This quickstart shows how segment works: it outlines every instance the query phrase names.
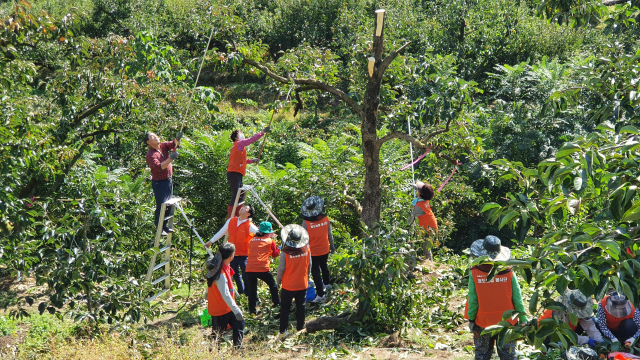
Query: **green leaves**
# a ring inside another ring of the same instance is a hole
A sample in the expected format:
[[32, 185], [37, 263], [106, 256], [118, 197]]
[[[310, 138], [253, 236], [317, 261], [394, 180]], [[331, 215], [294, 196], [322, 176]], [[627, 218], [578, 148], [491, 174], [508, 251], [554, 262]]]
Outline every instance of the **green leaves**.
[[574, 143], [568, 142], [570, 143], [566, 143], [557, 151], [556, 156], [556, 158], [559, 159], [574, 153], [582, 150], [580, 146]]

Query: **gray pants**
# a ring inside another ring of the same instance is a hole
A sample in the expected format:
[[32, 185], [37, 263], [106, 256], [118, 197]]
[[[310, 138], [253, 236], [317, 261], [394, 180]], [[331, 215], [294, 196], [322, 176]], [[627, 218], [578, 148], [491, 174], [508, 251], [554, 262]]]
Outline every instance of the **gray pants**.
[[[475, 360], [490, 360], [492, 356], [494, 346], [497, 342], [497, 335], [491, 336], [490, 334], [480, 335], [484, 329], [477, 325], [474, 325]], [[516, 342], [504, 344], [503, 348], [498, 348], [497, 352], [501, 360], [516, 360], [515, 347], [516, 349]]]

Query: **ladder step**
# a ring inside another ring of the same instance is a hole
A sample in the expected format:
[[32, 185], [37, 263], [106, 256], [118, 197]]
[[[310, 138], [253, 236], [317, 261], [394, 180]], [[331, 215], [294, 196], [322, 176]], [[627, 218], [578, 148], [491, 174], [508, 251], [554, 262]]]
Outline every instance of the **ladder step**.
[[169, 264], [170, 261], [168, 260], [163, 262], [162, 262], [158, 264], [155, 267], [154, 265], [153, 271], [155, 271], [160, 268], [168, 264]]
[[155, 295], [151, 297], [146, 300], [148, 302], [150, 302], [154, 300], [168, 291], [170, 290], [168, 289], [164, 289]]
[[152, 282], [152, 285], [155, 285], [161, 282], [167, 278], [169, 277], [169, 275], [165, 275], [157, 279]]
[[161, 252], [161, 253], [166, 251], [170, 249], [171, 248], [170, 244], [169, 246], [166, 246], [162, 248], [160, 248], [159, 252]]
[[166, 221], [174, 217], [174, 215], [169, 215], [170, 216], [166, 216], [164, 219], [164, 221]]
[[168, 206], [173, 205], [177, 203], [182, 200], [180, 197], [173, 197], [173, 198], [169, 200], [164, 203], [165, 204]]

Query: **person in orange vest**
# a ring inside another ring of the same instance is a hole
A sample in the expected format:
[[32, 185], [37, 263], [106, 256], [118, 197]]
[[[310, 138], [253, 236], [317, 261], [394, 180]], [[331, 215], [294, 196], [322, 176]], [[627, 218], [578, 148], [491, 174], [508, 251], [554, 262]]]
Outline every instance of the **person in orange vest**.
[[411, 221], [417, 218], [419, 225], [425, 229], [429, 233], [438, 230], [437, 220], [430, 206], [430, 201], [434, 197], [435, 193], [431, 185], [426, 184], [420, 181], [416, 181], [415, 187], [419, 196], [412, 201], [414, 208], [411, 215]]
[[[520, 312], [520, 321], [527, 322], [525, 310], [518, 281], [515, 275], [510, 268], [499, 272], [491, 281], [487, 281], [487, 277], [492, 268], [491, 264], [476, 265], [470, 269], [467, 307], [465, 311], [465, 318], [469, 319], [469, 329], [474, 334], [475, 360], [489, 360], [492, 356], [494, 345], [497, 341], [497, 335], [486, 334], [482, 335], [482, 331], [487, 327], [498, 324], [502, 319], [503, 312], [510, 310], [516, 310]], [[471, 246], [470, 253], [477, 257], [486, 256], [495, 261], [507, 261], [512, 257], [509, 249], [501, 245], [500, 239], [490, 235], [484, 239], [476, 240]], [[515, 348], [516, 343], [511, 342], [496, 350], [501, 360], [516, 360]], [[514, 325], [517, 320], [507, 320]]]
[[631, 347], [640, 336], [640, 314], [623, 294], [613, 291], [599, 302], [597, 313], [597, 324], [603, 336], [610, 339], [612, 343], [619, 342], [619, 338], [625, 340], [625, 346]]
[[[586, 296], [579, 290], [571, 290], [567, 289], [563, 295], [555, 300], [564, 304], [566, 308], [566, 312], [559, 311], [555, 311], [547, 309], [538, 319], [538, 324], [545, 319], [555, 318], [568, 324], [578, 337], [578, 345], [587, 345], [594, 347], [598, 343], [603, 341], [602, 335], [596, 325], [593, 315], [593, 302], [591, 298]], [[569, 314], [575, 314], [578, 319], [578, 324], [571, 323]], [[544, 340], [544, 344], [548, 346], [552, 339], [551, 335]]]
[[296, 316], [297, 324], [296, 328], [299, 332], [304, 329], [305, 321], [305, 307], [308, 284], [312, 260], [309, 245], [309, 236], [306, 230], [299, 225], [295, 224], [288, 224], [281, 231], [281, 235], [284, 245], [283, 250], [280, 255], [279, 264], [277, 272], [277, 283], [279, 287], [282, 283], [280, 323], [279, 330], [281, 339], [288, 336], [289, 314], [293, 299], [295, 299], [296, 307]]
[[245, 204], [240, 209], [238, 217], [233, 217], [227, 220], [223, 226], [209, 241], [205, 243], [205, 247], [211, 246], [214, 242], [228, 234], [229, 236], [228, 242], [235, 245], [236, 251], [233, 261], [231, 262], [231, 266], [234, 271], [234, 278], [239, 294], [245, 294], [245, 284], [248, 284], [246, 272], [247, 261], [249, 252], [249, 242], [259, 229], [250, 221], [254, 214], [254, 210], [253, 206], [249, 204]]
[[214, 335], [220, 338], [229, 324], [233, 332], [233, 339], [234, 347], [241, 347], [243, 339], [245, 325], [242, 311], [237, 305], [235, 301], [235, 293], [231, 279], [234, 272], [229, 265], [233, 259], [235, 250], [234, 244], [226, 243], [219, 247], [219, 249], [215, 256], [209, 258], [206, 263], [207, 269], [208, 297], [208, 312], [212, 317]]
[[317, 297], [310, 302], [319, 302], [325, 300], [325, 288], [329, 289], [331, 285], [329, 269], [327, 265], [329, 254], [335, 252], [334, 240], [329, 219], [323, 212], [324, 208], [324, 203], [323, 199], [317, 196], [311, 196], [304, 201], [301, 207], [301, 214], [303, 218], [302, 227], [309, 233], [309, 242], [312, 259], [312, 276], [315, 286]]
[[251, 314], [257, 315], [256, 308], [258, 279], [264, 281], [269, 288], [273, 305], [277, 307], [280, 303], [278, 293], [278, 287], [274, 278], [270, 271], [270, 257], [274, 258], [280, 255], [280, 250], [277, 246], [274, 239], [278, 236], [272, 229], [272, 225], [269, 221], [260, 222], [260, 226], [258, 231], [249, 243], [249, 255], [246, 268], [248, 283], [248, 290], [249, 310]]
[[[247, 154], [246, 147], [260, 139], [264, 134], [270, 132], [270, 126], [268, 126], [260, 132], [246, 140], [242, 131], [236, 129], [232, 132], [230, 137], [233, 144], [230, 153], [227, 171], [227, 178], [230, 186], [231, 194], [231, 198], [228, 207], [228, 217], [229, 219], [232, 215], [233, 208], [238, 191], [243, 185], [243, 177], [246, 173], [246, 164], [257, 164], [260, 159], [247, 159]], [[238, 205], [244, 204], [244, 194], [241, 194]]]

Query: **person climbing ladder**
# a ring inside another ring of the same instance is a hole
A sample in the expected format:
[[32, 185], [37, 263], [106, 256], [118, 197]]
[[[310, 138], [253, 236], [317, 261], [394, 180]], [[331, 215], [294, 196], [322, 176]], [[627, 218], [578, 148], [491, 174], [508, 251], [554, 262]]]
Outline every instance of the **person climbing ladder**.
[[335, 248], [329, 219], [326, 215], [322, 213], [324, 209], [324, 203], [323, 199], [317, 196], [311, 196], [304, 201], [301, 207], [301, 214], [303, 218], [302, 227], [309, 233], [309, 242], [312, 259], [312, 275], [316, 290], [317, 297], [310, 302], [319, 302], [325, 300], [325, 288], [327, 289], [331, 286], [329, 269], [327, 265], [329, 253], [335, 252]]
[[[179, 132], [173, 141], [161, 142], [159, 137], [155, 133], [147, 132], [144, 136], [144, 143], [149, 146], [149, 150], [146, 155], [146, 161], [151, 170], [152, 182], [152, 187], [156, 203], [154, 223], [157, 228], [158, 225], [160, 212], [162, 204], [171, 199], [173, 194], [172, 171], [172, 163], [178, 156], [176, 148], [180, 146], [180, 140], [183, 132]], [[165, 236], [170, 233], [174, 230], [167, 227], [167, 222], [164, 220], [162, 236]], [[165, 216], [173, 215], [173, 206], [169, 211]]]
[[[227, 178], [230, 186], [231, 194], [231, 198], [228, 207], [228, 214], [227, 218], [231, 217], [237, 193], [243, 185], [243, 177], [246, 173], [246, 165], [249, 164], [258, 163], [260, 159], [247, 159], [247, 154], [246, 147], [260, 139], [264, 134], [270, 132], [270, 126], [267, 126], [260, 132], [246, 140], [242, 131], [237, 129], [232, 132], [230, 137], [233, 143], [230, 153], [227, 172]], [[238, 204], [239, 205], [244, 204], [244, 195], [242, 192]]]

